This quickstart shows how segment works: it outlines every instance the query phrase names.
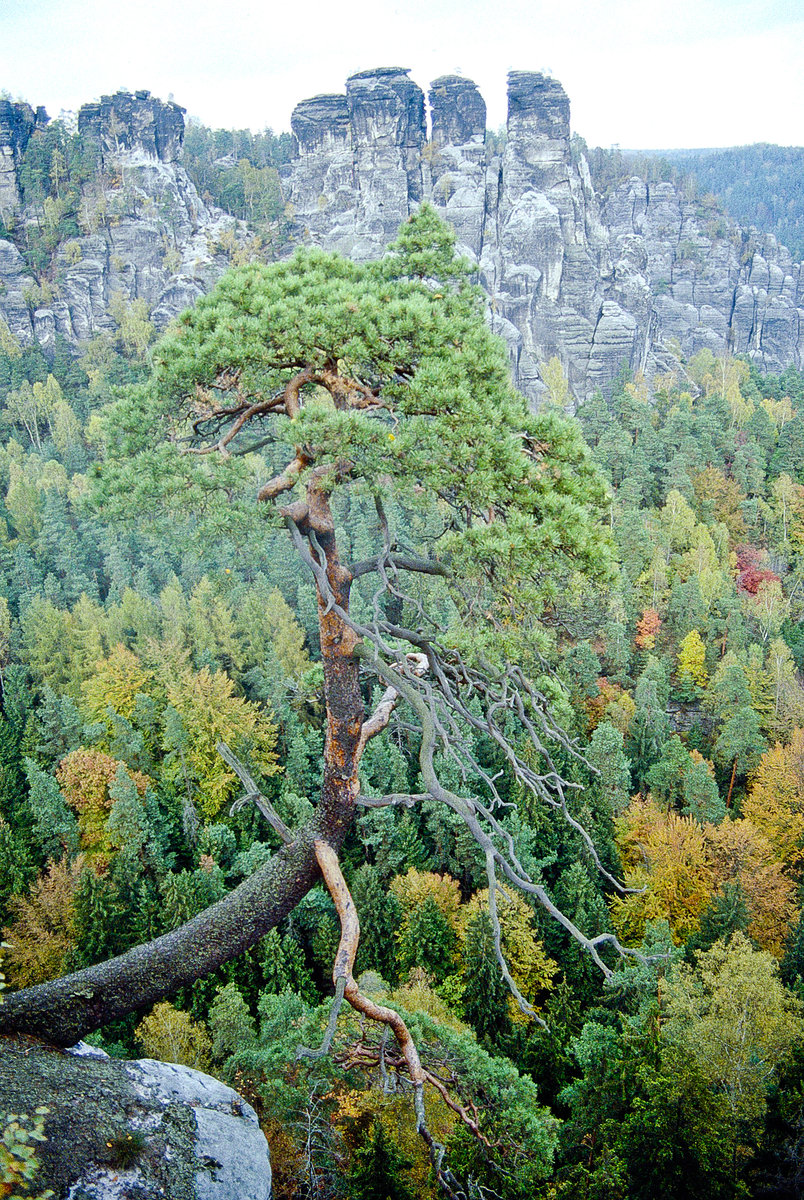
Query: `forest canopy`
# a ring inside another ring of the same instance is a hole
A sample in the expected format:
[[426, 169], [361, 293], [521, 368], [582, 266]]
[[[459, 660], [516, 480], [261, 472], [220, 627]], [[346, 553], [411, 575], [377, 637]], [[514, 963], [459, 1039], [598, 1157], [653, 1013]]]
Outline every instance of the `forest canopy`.
[[149, 1053], [215, 1071], [254, 1102], [271, 1143], [277, 1196], [367, 1194], [377, 1178], [389, 1194], [537, 1197], [771, 1196], [798, 1186], [802, 1023], [802, 574], [804, 472], [801, 375], [763, 376], [749, 363], [703, 351], [653, 380], [627, 372], [565, 416], [571, 397], [558, 360], [542, 365], [550, 400], [534, 415], [510, 386], [506, 362], [448, 232], [425, 208], [378, 264], [356, 264], [310, 249], [280, 264], [241, 266], [159, 341], [144, 314], [118, 310], [123, 322], [74, 357], [60, 344], [50, 360], [0, 329], [2, 521], [0, 528], [0, 880], [7, 983], [1, 1021], [69, 1043], [84, 1032], [113, 1053]]

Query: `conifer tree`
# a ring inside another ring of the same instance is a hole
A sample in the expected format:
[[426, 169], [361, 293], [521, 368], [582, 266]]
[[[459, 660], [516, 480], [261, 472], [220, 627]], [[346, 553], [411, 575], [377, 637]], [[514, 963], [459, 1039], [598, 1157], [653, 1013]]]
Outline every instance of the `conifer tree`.
[[413, 1200], [414, 1193], [403, 1175], [404, 1170], [412, 1165], [411, 1161], [402, 1155], [386, 1132], [382, 1121], [376, 1120], [372, 1126], [370, 1137], [355, 1153], [353, 1166], [348, 1182], [350, 1200]]
[[[41, 1031], [63, 1044], [131, 1010], [151, 1006], [254, 945], [292, 911], [322, 875], [342, 917], [345, 950], [335, 961], [336, 997], [392, 1025], [419, 1103], [417, 1124], [424, 1133], [422, 1067], [402, 1017], [361, 995], [351, 972], [358, 936], [337, 854], [363, 805], [420, 804], [427, 796], [462, 819], [485, 861], [491, 893], [499, 873], [567, 927], [605, 975], [611, 972], [595, 939], [562, 917], [540, 879], [529, 874], [495, 816], [500, 791], [461, 727], [488, 739], [531, 803], [569, 823], [595, 859], [595, 845], [570, 810], [554, 748], [562, 761], [580, 761], [580, 752], [559, 728], [527, 671], [540, 671], [541, 619], [579, 571], [599, 581], [610, 577], [609, 542], [600, 519], [610, 506], [576, 426], [552, 410], [534, 415], [510, 385], [504, 347], [491, 336], [467, 266], [455, 259], [453, 234], [424, 206], [380, 262], [362, 265], [310, 248], [284, 262], [239, 267], [178, 321], [154, 352], [154, 377], [130, 390], [107, 414], [103, 465], [96, 475], [97, 498], [115, 510], [153, 513], [157, 524], [191, 512], [199, 534], [222, 529], [258, 547], [264, 520], [282, 523], [315, 585], [315, 615], [327, 714], [322, 783], [312, 818], [290, 831], [261, 798], [284, 848], [227, 895], [216, 863], [169, 876], [161, 885], [168, 923], [185, 924], [122, 957], [8, 999], [0, 1012], [0, 1027]], [[191, 737], [185, 751], [191, 775], [207, 784], [204, 807], [213, 816], [231, 794], [234, 782], [216, 777], [212, 756], [227, 731], [214, 721], [199, 729], [199, 696], [210, 717], [241, 722], [243, 750], [271, 773], [274, 727], [257, 737], [250, 707], [202, 670], [194, 680], [175, 672], [168, 697]], [[358, 770], [364, 748], [404, 705], [415, 725], [422, 793], [362, 797]], [[77, 693], [85, 667], [103, 657], [102, 613], [84, 599], [73, 616], [84, 645], [67, 670]], [[374, 506], [364, 558], [352, 558], [349, 521], [362, 502]], [[634, 422], [647, 437], [645, 403], [635, 394]], [[364, 705], [369, 683], [378, 685], [381, 700], [367, 717]], [[443, 782], [438, 767], [457, 758], [456, 785]], [[352, 585], [366, 576], [366, 598], [352, 609]], [[417, 539], [421, 521], [430, 521], [430, 539]], [[271, 476], [261, 449], [272, 444]], [[191, 636], [191, 618], [184, 603], [183, 626]], [[42, 520], [34, 502], [31, 527]]]

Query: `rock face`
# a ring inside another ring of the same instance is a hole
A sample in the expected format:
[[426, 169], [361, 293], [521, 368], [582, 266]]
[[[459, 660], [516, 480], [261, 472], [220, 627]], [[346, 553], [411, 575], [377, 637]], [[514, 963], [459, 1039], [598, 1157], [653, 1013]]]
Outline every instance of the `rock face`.
[[697, 200], [686, 199], [671, 183], [647, 184], [636, 177], [620, 187], [602, 209], [609, 230], [615, 270], [615, 286], [625, 301], [636, 280], [644, 280], [650, 293], [654, 318], [661, 340], [677, 339], [685, 356], [707, 346], [717, 354], [727, 347], [735, 354], [748, 354], [767, 370], [778, 371], [791, 364], [800, 367], [804, 358], [804, 270], [772, 236], [745, 230]]
[[78, 130], [80, 134], [99, 143], [103, 156], [117, 160], [123, 151], [138, 151], [149, 157], [168, 163], [177, 162], [184, 137], [184, 109], [174, 103], [151, 98], [149, 90], [142, 90], [131, 94], [123, 92], [101, 98], [101, 102], [84, 105], [78, 114]]
[[36, 112], [27, 104], [0, 99], [0, 219], [7, 221], [18, 213], [22, 202], [17, 175], [21, 157], [35, 128], [48, 122], [44, 108], [39, 108]]
[[[114, 325], [107, 308], [117, 294], [127, 302], [144, 299], [157, 330], [206, 292], [230, 263], [221, 248], [221, 238], [238, 239], [239, 223], [233, 218], [204, 204], [178, 160], [184, 135], [183, 109], [141, 93], [120, 93], [83, 107], [78, 114], [79, 133], [98, 145], [99, 174], [85, 186], [79, 213], [80, 235], [59, 248], [53, 279], [43, 294], [12, 242], [0, 239], [0, 314], [23, 346], [38, 340], [47, 352], [58, 333], [71, 342], [83, 342]], [[0, 106], [0, 185], [11, 197], [13, 185], [18, 221], [36, 221], [36, 215], [19, 206], [18, 160], [39, 119], [23, 106]]]
[[462, 250], [476, 263], [479, 279], [491, 298], [491, 322], [508, 343], [518, 385], [535, 400], [543, 390], [538, 365], [558, 355], [578, 396], [610, 381], [623, 364], [650, 372], [665, 367], [679, 351], [689, 354], [702, 347], [750, 354], [773, 371], [804, 362], [804, 274], [774, 239], [741, 230], [730, 220], [687, 201], [669, 183], [649, 187], [632, 179], [602, 206], [594, 192], [585, 160], [571, 151], [568, 98], [559, 82], [534, 72], [509, 73], [507, 139], [499, 154], [485, 131], [485, 105], [473, 82], [457, 76], [440, 77], [430, 86], [430, 138], [424, 124], [422, 93], [403, 70], [386, 69], [361, 73], [347, 81], [345, 96], [317, 97], [299, 104], [292, 119], [297, 151], [288, 181], [299, 237], [362, 259], [378, 256], [400, 222], [426, 198], [453, 224]]
[[[570, 102], [558, 81], [537, 73], [514, 71], [509, 74], [507, 134], [504, 142], [486, 131], [486, 106], [473, 81], [452, 74], [434, 80], [427, 98], [406, 70], [392, 66], [351, 75], [342, 94], [316, 96], [297, 104], [292, 117], [296, 156], [284, 173], [293, 237], [364, 260], [379, 256], [404, 220], [426, 199], [452, 224], [490, 299], [490, 321], [508, 346], [517, 385], [536, 402], [543, 393], [540, 365], [558, 355], [578, 398], [611, 381], [623, 365], [652, 374], [705, 347], [750, 355], [768, 371], [804, 365], [804, 270], [773, 238], [742, 229], [707, 204], [684, 196], [672, 185], [631, 179], [601, 203], [594, 191], [586, 162], [570, 144]], [[113, 327], [108, 305], [114, 297], [145, 300], [157, 330], [207, 290], [225, 269], [243, 231], [236, 221], [204, 203], [178, 161], [184, 132], [183, 109], [142, 92], [109, 95], [79, 111], [78, 131], [98, 147], [99, 175], [84, 188], [79, 219], [81, 234], [60, 248], [48, 287], [38, 287], [14, 244], [0, 239], [0, 315], [20, 342], [52, 348], [58, 334], [77, 344]], [[26, 145], [48, 119], [44, 111], [0, 100], [0, 217], [26, 225], [41, 218], [22, 203], [18, 167]]]
[[149, 1060], [128, 1061], [112, 1059], [79, 1044], [77, 1055], [57, 1051], [30, 1039], [4, 1039], [0, 1056], [0, 1092], [5, 1110], [31, 1114], [40, 1105], [48, 1106], [44, 1130], [48, 1140], [35, 1148], [41, 1164], [36, 1180], [36, 1191], [50, 1187], [59, 1200], [270, 1200], [271, 1174], [268, 1147], [253, 1110], [236, 1092], [209, 1076], [185, 1067]]

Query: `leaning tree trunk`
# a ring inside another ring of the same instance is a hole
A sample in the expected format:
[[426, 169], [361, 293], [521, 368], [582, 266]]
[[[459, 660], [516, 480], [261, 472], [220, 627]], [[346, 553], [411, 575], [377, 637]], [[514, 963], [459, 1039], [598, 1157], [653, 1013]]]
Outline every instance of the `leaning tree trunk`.
[[[314, 818], [293, 835], [294, 840], [228, 895], [184, 925], [118, 957], [55, 980], [5, 996], [0, 1008], [0, 1033], [20, 1032], [40, 1037], [59, 1045], [70, 1045], [88, 1033], [131, 1012], [145, 1009], [214, 971], [249, 948], [286, 917], [321, 876], [314, 844], [321, 840], [338, 852], [353, 818], [359, 789], [358, 774], [364, 711], [359, 685], [359, 665], [354, 653], [357, 636], [333, 610], [319, 588], [318, 605], [327, 720], [322, 791]], [[310, 538], [339, 607], [347, 612], [352, 575], [339, 561], [332, 518], [326, 496], [313, 482], [308, 489], [307, 503], [294, 504], [289, 511], [301, 533]]]
[[[213, 971], [252, 946], [283, 919], [313, 886], [319, 874], [313, 843], [320, 835], [339, 845], [346, 831], [336, 820], [317, 820], [301, 831], [292, 846], [283, 849], [232, 892], [186, 924], [120, 956], [65, 977], [6, 995], [0, 1005], [0, 1033], [22, 1032], [64, 1046], [71, 1045], [86, 1034], [133, 1011], [145, 1009]], [[323, 825], [327, 833], [315, 832]]]

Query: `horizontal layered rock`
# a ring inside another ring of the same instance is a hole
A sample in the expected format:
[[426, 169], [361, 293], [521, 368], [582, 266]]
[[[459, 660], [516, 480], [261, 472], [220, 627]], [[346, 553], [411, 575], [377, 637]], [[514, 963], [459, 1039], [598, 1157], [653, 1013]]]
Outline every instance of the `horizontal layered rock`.
[[638, 179], [622, 187], [603, 206], [595, 194], [585, 160], [571, 151], [569, 99], [558, 81], [538, 73], [514, 71], [509, 74], [507, 137], [499, 153], [487, 133], [485, 105], [474, 82], [455, 75], [436, 79], [429, 90], [429, 131], [423, 119], [423, 94], [402, 69], [391, 68], [361, 73], [347, 81], [345, 96], [317, 96], [298, 105], [292, 118], [296, 154], [288, 180], [298, 237], [364, 259], [379, 256], [399, 223], [425, 198], [454, 226], [461, 250], [471, 258], [489, 298], [493, 322], [508, 344], [517, 384], [535, 400], [544, 391], [539, 367], [553, 355], [560, 357], [577, 396], [609, 383], [623, 365], [649, 372], [665, 368], [679, 351], [689, 355], [701, 347], [749, 354], [770, 370], [801, 364], [804, 354], [800, 268], [774, 239], [743, 231], [721, 215], [699, 209], [668, 183], [650, 189]]
[[[344, 92], [303, 99], [293, 111], [294, 159], [283, 175], [293, 243], [310, 242], [363, 261], [380, 256], [402, 222], [426, 199], [454, 226], [461, 251], [472, 261], [489, 298], [490, 320], [508, 345], [516, 382], [536, 403], [543, 392], [542, 365], [555, 355], [560, 359], [578, 398], [612, 381], [623, 365], [652, 374], [703, 348], [749, 355], [768, 371], [804, 363], [804, 274], [776, 239], [741, 229], [721, 213], [666, 183], [626, 182], [602, 203], [595, 193], [584, 157], [572, 151], [569, 99], [558, 81], [537, 72], [512, 71], [508, 81], [508, 117], [505, 139], [487, 132], [485, 101], [472, 81], [453, 74], [434, 79], [427, 96], [402, 67], [358, 72], [347, 80]], [[184, 109], [142, 91], [103, 97], [79, 111], [78, 131], [97, 145], [100, 176], [85, 187], [81, 235], [58, 251], [52, 296], [38, 286], [13, 243], [0, 240], [0, 313], [19, 342], [51, 347], [59, 334], [77, 345], [114, 326], [108, 312], [112, 296], [145, 300], [157, 330], [207, 290], [230, 263], [221, 245], [244, 235], [237, 221], [204, 203], [178, 162], [184, 131]], [[0, 213], [22, 222], [39, 219], [22, 204], [18, 167], [26, 145], [47, 120], [44, 111], [0, 100]]]

